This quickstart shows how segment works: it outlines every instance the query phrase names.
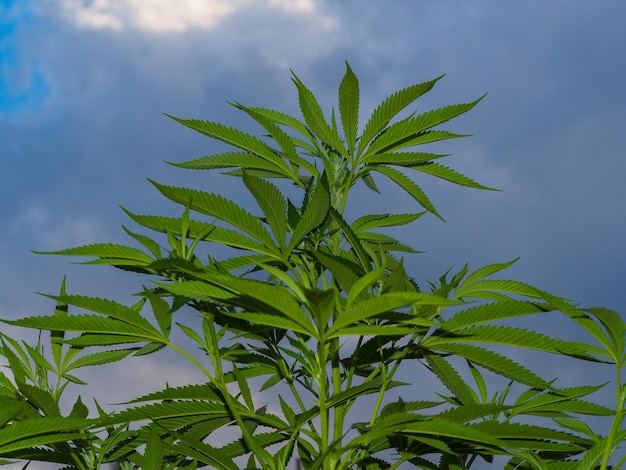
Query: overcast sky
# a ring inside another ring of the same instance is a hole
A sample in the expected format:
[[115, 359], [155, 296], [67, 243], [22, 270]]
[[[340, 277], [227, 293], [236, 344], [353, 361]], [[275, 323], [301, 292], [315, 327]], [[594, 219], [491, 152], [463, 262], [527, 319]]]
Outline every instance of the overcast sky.
[[[578, 1], [566, 0], [510, 2], [482, 1], [346, 0], [340, 2], [305, 0], [0, 0], [0, 260], [0, 316], [7, 318], [52, 312], [53, 304], [33, 292], [57, 293], [63, 274], [67, 274], [69, 292], [113, 297], [125, 303], [143, 280], [107, 268], [73, 266], [74, 259], [35, 255], [30, 250], [50, 250], [97, 242], [127, 242], [120, 224], [130, 224], [118, 205], [143, 213], [172, 210], [145, 179], [149, 177], [165, 183], [192, 185], [238, 199], [234, 180], [211, 173], [175, 169], [162, 161], [182, 161], [217, 152], [221, 147], [164, 117], [162, 113], [223, 122], [257, 132], [226, 100], [297, 113], [297, 97], [289, 76], [291, 68], [319, 98], [326, 111], [336, 104], [336, 91], [348, 61], [360, 79], [364, 115], [389, 94], [405, 86], [447, 74], [419, 106], [421, 110], [487, 97], [473, 110], [446, 127], [473, 136], [446, 144], [447, 164], [502, 193], [477, 191], [428, 180], [421, 181], [447, 223], [426, 216], [402, 233], [406, 241], [426, 252], [407, 262], [418, 280], [434, 280], [446, 270], [522, 258], [508, 275], [589, 306], [606, 306], [622, 312], [626, 262], [626, 185], [626, 60], [626, 3], [620, 0]], [[117, 368], [101, 384], [131, 396], [152, 382], [156, 363], [144, 360], [140, 371]], [[401, 194], [392, 191], [377, 197], [367, 194], [367, 208], [382, 211], [412, 203]], [[194, 380], [192, 373], [164, 365], [159, 371], [172, 383]]]

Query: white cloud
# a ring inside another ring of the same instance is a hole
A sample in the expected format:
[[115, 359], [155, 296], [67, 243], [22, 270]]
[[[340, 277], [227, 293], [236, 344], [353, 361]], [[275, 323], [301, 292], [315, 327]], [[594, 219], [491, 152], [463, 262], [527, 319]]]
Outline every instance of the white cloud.
[[[305, 17], [316, 20], [323, 28], [332, 28], [336, 23], [333, 17], [322, 11], [314, 0], [142, 0], [62, 0], [60, 6], [64, 17], [78, 27], [89, 29], [106, 29], [119, 31], [125, 29], [132, 29], [154, 33], [179, 33], [194, 28], [209, 30], [215, 29], [226, 19], [238, 13], [248, 13], [252, 10], [264, 11], [268, 8], [287, 14]], [[50, 3], [54, 7], [59, 5]]]
[[62, 11], [65, 17], [78, 26], [82, 28], [95, 29], [106, 29], [119, 30], [123, 28], [123, 23], [119, 17], [118, 13], [112, 4], [107, 0], [96, 0], [86, 6], [81, 0], [63, 0], [60, 5]]

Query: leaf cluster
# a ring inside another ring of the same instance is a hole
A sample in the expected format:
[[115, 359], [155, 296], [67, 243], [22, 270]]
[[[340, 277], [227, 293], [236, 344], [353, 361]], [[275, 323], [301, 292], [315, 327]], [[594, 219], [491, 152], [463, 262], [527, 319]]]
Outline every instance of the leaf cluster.
[[[403, 112], [434, 87], [440, 78], [406, 87], [383, 100], [360, 128], [360, 87], [356, 76], [348, 64], [338, 92], [338, 112], [326, 117], [314, 94], [293, 74], [302, 119], [274, 110], [231, 103], [264, 129], [262, 138], [216, 122], [172, 118], [181, 124], [232, 147], [232, 151], [172, 164], [184, 169], [219, 170], [239, 179], [257, 205], [246, 208], [222, 195], [191, 188], [151, 183], [164, 197], [180, 206], [180, 218], [124, 212], [150, 236], [124, 228], [136, 246], [102, 243], [61, 250], [54, 254], [89, 257], [88, 264], [102, 264], [142, 274], [149, 279], [132, 307], [107, 299], [67, 294], [63, 285], [54, 314], [4, 322], [51, 332], [50, 361], [39, 343], [34, 347], [2, 335], [2, 352], [14, 376], [0, 375], [0, 455], [8, 459], [54, 461], [72, 468], [94, 468], [116, 460], [124, 468], [197, 468], [282, 470], [296, 463], [306, 469], [394, 469], [405, 465], [423, 469], [469, 469], [505, 458], [506, 469], [605, 469], [626, 436], [623, 426], [625, 392], [619, 375], [624, 362], [625, 325], [617, 313], [604, 309], [584, 309], [530, 285], [499, 276], [517, 260], [447, 273], [428, 286], [419, 286], [404, 261], [418, 251], [389, 234], [388, 228], [408, 225], [427, 213], [443, 218], [413, 176], [432, 176], [468, 188], [490, 189], [438, 162], [446, 155], [421, 151], [421, 145], [464, 137], [439, 127], [473, 108], [481, 99], [402, 117]], [[135, 399], [122, 412], [106, 413], [98, 406], [98, 417], [89, 419], [80, 398], [68, 417], [61, 417], [57, 402], [68, 383], [82, 383], [73, 370], [155, 353], [164, 348], [178, 352], [204, 375], [205, 383], [162, 389]], [[554, 377], [544, 377], [515, 359], [514, 347], [615, 367], [617, 382], [615, 410], [586, 399], [602, 386], [558, 387]], [[387, 179], [417, 203], [417, 212], [367, 214], [351, 220], [348, 200], [359, 184], [379, 194], [378, 178]], [[590, 333], [592, 343], [574, 342], [511, 324], [511, 320], [558, 314]], [[614, 421], [607, 436], [595, 433], [580, 417], [609, 415]], [[172, 339], [176, 328], [190, 340], [181, 346]], [[417, 392], [439, 387], [434, 396], [421, 398]], [[494, 376], [505, 384], [493, 393]]]

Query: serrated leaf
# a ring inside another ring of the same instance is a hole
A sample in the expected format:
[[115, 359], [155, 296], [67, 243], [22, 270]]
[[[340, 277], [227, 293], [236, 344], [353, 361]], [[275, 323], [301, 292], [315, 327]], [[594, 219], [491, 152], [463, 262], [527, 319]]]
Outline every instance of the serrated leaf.
[[340, 84], [338, 98], [340, 115], [343, 129], [350, 156], [354, 156], [358, 130], [359, 104], [360, 96], [358, 79], [346, 62], [346, 72]]
[[467, 187], [486, 190], [494, 190], [494, 189], [480, 184], [473, 180], [450, 168], [443, 165], [431, 162], [431, 163], [422, 164], [410, 167], [411, 169], [426, 173], [456, 184]]
[[254, 238], [268, 248], [272, 249], [275, 245], [269, 233], [263, 226], [258, 219], [232, 201], [218, 195], [181, 187], [167, 186], [152, 182], [164, 196], [180, 204], [187, 205], [196, 211], [210, 216], [218, 218], [238, 228]]
[[463, 405], [474, 404], [479, 402], [477, 395], [462, 378], [458, 372], [445, 358], [438, 354], [425, 354], [424, 358], [427, 362], [432, 372], [440, 379], [442, 383]]
[[347, 307], [344, 313], [336, 319], [328, 334], [333, 333], [345, 327], [364, 320], [372, 318], [384, 313], [393, 311], [397, 309], [414, 305], [436, 305], [438, 306], [459, 305], [455, 302], [439, 296], [415, 292], [392, 292], [394, 293], [383, 294], [358, 302], [356, 302]]
[[182, 162], [168, 162], [170, 165], [187, 169], [197, 169], [202, 170], [207, 169], [236, 168], [261, 170], [266, 171], [287, 177], [289, 175], [284, 168], [255, 154], [247, 152], [228, 152], [202, 157], [193, 160]]
[[489, 303], [456, 312], [442, 324], [441, 328], [450, 331], [457, 331], [464, 328], [484, 323], [498, 321], [517, 317], [521, 316], [532, 315], [546, 312], [550, 310], [550, 306], [546, 304], [512, 300], [508, 299], [508, 301]]
[[317, 227], [326, 219], [330, 205], [329, 195], [323, 184], [318, 184], [307, 204], [300, 219], [295, 227], [287, 248], [287, 252], [293, 251], [306, 235]]
[[440, 351], [447, 352], [464, 358], [473, 363], [504, 377], [535, 388], [551, 390], [553, 389], [552, 385], [527, 368], [507, 357], [492, 351], [482, 348], [468, 345], [454, 344], [441, 344], [436, 348]]
[[398, 91], [394, 93], [384, 100], [374, 111], [366, 124], [359, 143], [359, 149], [358, 154], [362, 155], [367, 146], [376, 135], [385, 128], [390, 121], [399, 113], [423, 94], [431, 90], [437, 81], [444, 76], [440, 76], [430, 81], [416, 84]]
[[262, 210], [276, 240], [281, 248], [285, 247], [287, 228], [286, 220], [287, 214], [287, 205], [286, 200], [278, 188], [274, 185], [260, 178], [257, 178], [244, 173], [243, 180], [247, 188], [253, 195]]
[[357, 234], [367, 230], [386, 227], [397, 226], [408, 224], [416, 220], [424, 214], [423, 212], [421, 213], [391, 214], [387, 213], [379, 214], [371, 214], [360, 217], [352, 223], [352, 228]]
[[529, 285], [522, 282], [510, 280], [479, 280], [470, 285], [463, 284], [455, 293], [455, 298], [473, 297], [480, 298], [484, 298], [484, 295], [491, 292], [511, 294], [540, 299], [544, 297], [542, 293], [537, 289]]
[[114, 259], [125, 260], [143, 265], [151, 263], [153, 260], [149, 255], [138, 249], [117, 244], [109, 243], [99, 243], [50, 252], [35, 251], [35, 253], [42, 254], [48, 254], [72, 256], [91, 256], [106, 259]]
[[255, 154], [282, 169], [285, 175], [289, 175], [290, 171], [282, 159], [278, 156], [276, 152], [261, 140], [251, 135], [234, 128], [218, 123], [191, 119], [191, 120], [180, 119], [166, 114], [169, 117], [185, 126], [197, 131], [214, 139], [222, 141], [228, 144]]
[[72, 370], [84, 367], [101, 365], [119, 361], [136, 351], [133, 349], [125, 349], [123, 350], [117, 350], [103, 351], [79, 357], [66, 366], [64, 370], [68, 372]]
[[419, 133], [444, 123], [470, 110], [480, 102], [484, 96], [472, 102], [452, 105], [429, 111], [414, 117], [407, 118], [390, 126], [379, 136], [374, 140], [367, 150], [368, 154], [383, 152], [388, 152], [397, 148], [403, 144], [406, 140], [417, 136]]
[[424, 208], [442, 220], [442, 218], [421, 188], [405, 175], [401, 172], [392, 168], [384, 166], [373, 166], [370, 170], [376, 171], [386, 176], [407, 192], [412, 197]]
[[314, 95], [302, 82], [296, 75], [292, 73], [292, 79], [298, 90], [298, 98], [301, 112], [308, 128], [324, 143], [330, 146], [342, 155], [346, 156], [346, 150], [336, 130], [329, 125], [325, 119], [322, 111]]
[[433, 160], [449, 156], [449, 154], [438, 154], [426, 152], [383, 152], [381, 153], [369, 154], [365, 157], [361, 159], [361, 163], [366, 164], [361, 171], [368, 171], [370, 166], [381, 165], [392, 165], [404, 167], [411, 167], [429, 162]]

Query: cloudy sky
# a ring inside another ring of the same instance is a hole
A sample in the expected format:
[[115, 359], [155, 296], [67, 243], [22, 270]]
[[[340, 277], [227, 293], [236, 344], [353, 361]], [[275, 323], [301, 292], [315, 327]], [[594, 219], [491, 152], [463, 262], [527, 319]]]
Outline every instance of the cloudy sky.
[[[421, 110], [474, 99], [489, 92], [477, 108], [450, 124], [447, 128], [474, 136], [446, 144], [447, 164], [502, 192], [481, 192], [430, 181], [422, 182], [447, 223], [427, 216], [403, 233], [406, 241], [427, 252], [410, 261], [411, 271], [419, 280], [433, 279], [450, 269], [522, 258], [508, 275], [590, 306], [605, 306], [621, 311], [626, 267], [626, 185], [626, 61], [626, 2], [618, 1], [529, 0], [524, 2], [378, 0], [59, 0], [0, 0], [0, 253], [0, 317], [9, 318], [50, 312], [54, 305], [34, 292], [55, 293], [66, 273], [70, 292], [108, 296], [127, 303], [142, 280], [105, 268], [75, 266], [72, 259], [31, 254], [31, 250], [51, 250], [95, 242], [126, 241], [120, 225], [128, 222], [118, 205], [143, 213], [172, 210], [145, 179], [191, 185], [237, 198], [236, 187], [216, 173], [195, 173], [170, 167], [162, 161], [182, 161], [217, 152], [221, 147], [164, 117], [163, 112], [182, 117], [220, 121], [256, 132], [226, 100], [298, 113], [290, 68], [317, 94], [325, 110], [335, 105], [337, 87], [348, 61], [360, 79], [363, 107], [367, 112], [396, 89], [447, 74], [421, 104]], [[155, 364], [143, 362], [139, 370], [115, 369], [99, 384], [126, 398], [153, 383]], [[379, 211], [411, 203], [399, 193], [390, 192], [366, 203]], [[192, 380], [192, 373], [164, 365], [158, 370], [173, 383]]]

